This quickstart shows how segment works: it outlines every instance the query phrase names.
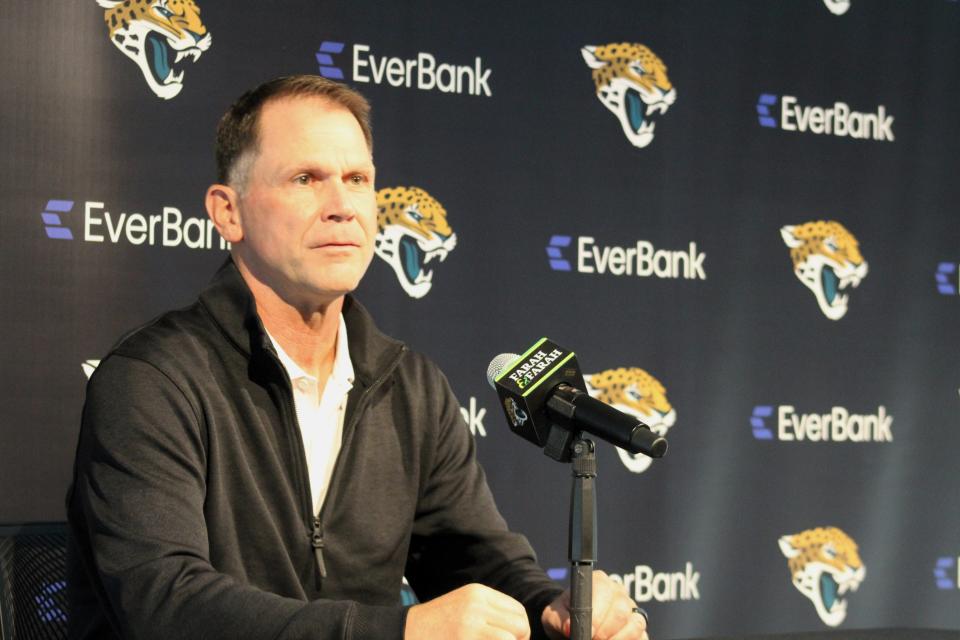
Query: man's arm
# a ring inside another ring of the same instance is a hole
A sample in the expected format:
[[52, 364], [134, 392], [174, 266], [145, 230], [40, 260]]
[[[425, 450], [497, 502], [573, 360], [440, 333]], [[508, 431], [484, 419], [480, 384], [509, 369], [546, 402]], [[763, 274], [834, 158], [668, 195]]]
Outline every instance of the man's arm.
[[[616, 583], [604, 571], [594, 571], [592, 577], [592, 630], [591, 639], [596, 640], [648, 640], [646, 614], [642, 614], [622, 584]], [[570, 593], [568, 589], [543, 611], [542, 624], [551, 640], [562, 640], [569, 637], [571, 632]]]
[[[408, 632], [421, 622], [433, 632], [421, 637], [459, 638], [458, 629], [483, 638], [485, 627], [523, 639], [529, 627], [530, 638], [556, 638], [569, 637], [569, 593], [547, 577], [537, 564], [535, 554], [524, 536], [510, 532], [495, 506], [481, 467], [476, 461], [475, 442], [463, 421], [456, 401], [444, 377], [431, 387], [442, 402], [440, 428], [434, 440], [436, 452], [420, 503], [406, 576], [421, 599], [436, 599], [411, 611], [407, 621]], [[640, 640], [645, 637], [645, 619], [632, 611], [635, 604], [623, 588], [600, 571], [594, 573], [593, 623], [596, 639]], [[492, 589], [483, 589], [479, 585], [457, 588], [469, 582], [478, 582]], [[524, 614], [520, 603], [526, 610], [527, 624], [520, 628]]]
[[374, 607], [348, 601], [305, 601], [282, 597], [246, 584], [211, 567], [204, 508], [206, 473], [206, 447], [201, 411], [169, 377], [148, 363], [135, 359], [113, 356], [103, 362], [89, 384], [69, 506], [69, 518], [81, 552], [84, 571], [96, 592], [102, 608], [118, 635], [131, 638], [165, 638], [191, 636], [210, 638], [279, 638], [284, 639], [401, 638], [405, 613], [398, 607]]
[[510, 531], [497, 509], [481, 468], [476, 459], [475, 442], [460, 413], [459, 405], [442, 374], [436, 372], [428, 387], [437, 406], [438, 423], [429, 438], [430, 454], [424, 456], [428, 466], [423, 470], [424, 480], [417, 512], [406, 575], [414, 590], [422, 600], [430, 600], [471, 583], [480, 583], [519, 601], [525, 607], [533, 638], [544, 637], [540, 620], [543, 610], [562, 590], [537, 564], [534, 552], [524, 536]]

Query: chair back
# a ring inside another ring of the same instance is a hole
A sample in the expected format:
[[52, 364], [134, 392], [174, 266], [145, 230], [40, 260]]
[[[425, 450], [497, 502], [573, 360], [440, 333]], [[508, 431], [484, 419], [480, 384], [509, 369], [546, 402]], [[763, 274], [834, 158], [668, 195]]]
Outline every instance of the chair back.
[[66, 553], [67, 523], [37, 523], [33, 524], [0, 525], [0, 638], [4, 640], [65, 639], [67, 618], [66, 577]]

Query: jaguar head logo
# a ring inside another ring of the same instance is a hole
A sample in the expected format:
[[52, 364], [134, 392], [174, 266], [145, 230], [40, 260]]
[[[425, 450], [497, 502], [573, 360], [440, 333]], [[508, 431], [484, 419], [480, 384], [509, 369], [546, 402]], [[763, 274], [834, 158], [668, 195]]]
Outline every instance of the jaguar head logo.
[[528, 417], [526, 413], [519, 406], [513, 398], [508, 397], [504, 401], [504, 406], [511, 424], [515, 428], [519, 428], [527, 421]]
[[427, 266], [436, 259], [441, 264], [456, 246], [457, 236], [448, 223], [446, 210], [441, 204], [423, 189], [411, 186], [380, 189], [376, 195], [378, 214], [378, 231], [375, 241], [375, 254], [391, 266], [405, 292], [413, 298], [423, 298], [432, 288], [433, 270]]
[[842, 15], [848, 11], [851, 6], [851, 0], [823, 0], [825, 5], [829, 11], [835, 15]]
[[[621, 368], [607, 370], [594, 374], [584, 375], [588, 393], [599, 400], [635, 417], [650, 427], [651, 431], [664, 437], [676, 421], [676, 411], [667, 399], [665, 387], [655, 378], [644, 370], [636, 367]], [[642, 454], [632, 454], [618, 447], [617, 451], [622, 462], [631, 472], [642, 473], [651, 465], [652, 459]]]
[[586, 63], [591, 69], [598, 99], [615, 115], [630, 143], [639, 148], [645, 147], [652, 142], [657, 118], [665, 113], [676, 100], [676, 92], [667, 75], [667, 66], [645, 45], [633, 43], [613, 43], [604, 45], [589, 45], [582, 48], [581, 53]]
[[212, 37], [200, 17], [200, 9], [194, 0], [97, 0], [98, 4], [105, 9], [105, 21], [108, 28], [110, 41], [139, 67], [150, 89], [160, 98], [172, 99], [183, 90], [184, 66], [187, 62], [195, 62], [211, 47]]
[[819, 527], [795, 534], [782, 536], [779, 540], [780, 549], [786, 558], [794, 586], [812, 602], [821, 620], [828, 626], [835, 627], [843, 622], [847, 613], [847, 601], [844, 596], [857, 589], [865, 577], [866, 569], [859, 555], [857, 543], [837, 527]]
[[860, 253], [858, 241], [841, 223], [833, 221], [818, 221], [797, 225], [788, 225], [781, 228], [781, 234], [785, 244], [789, 247], [795, 275], [816, 297], [819, 307], [826, 317], [832, 320], [839, 320], [847, 313], [849, 300], [849, 289], [857, 287], [868, 272], [868, 264]]

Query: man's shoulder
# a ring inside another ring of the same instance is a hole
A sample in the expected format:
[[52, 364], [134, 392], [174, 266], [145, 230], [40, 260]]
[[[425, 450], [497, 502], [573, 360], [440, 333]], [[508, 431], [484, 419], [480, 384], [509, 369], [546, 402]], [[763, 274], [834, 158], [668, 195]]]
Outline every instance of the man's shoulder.
[[160, 369], [167, 369], [174, 364], [179, 368], [194, 366], [198, 358], [206, 360], [211, 352], [230, 347], [229, 343], [201, 302], [197, 301], [189, 306], [166, 312], [124, 334], [112, 348], [105, 359], [116, 357], [143, 361]]
[[403, 375], [413, 377], [419, 380], [428, 381], [428, 380], [437, 381], [442, 380], [446, 383], [446, 376], [438, 364], [429, 356], [413, 348], [405, 347], [404, 352], [404, 356], [400, 363], [399, 369]]

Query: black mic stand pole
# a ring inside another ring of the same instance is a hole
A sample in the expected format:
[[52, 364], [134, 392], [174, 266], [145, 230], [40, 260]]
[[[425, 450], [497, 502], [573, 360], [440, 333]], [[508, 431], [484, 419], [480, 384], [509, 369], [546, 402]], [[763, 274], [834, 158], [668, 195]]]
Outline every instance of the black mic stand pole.
[[571, 640], [589, 640], [592, 636], [592, 575], [597, 556], [597, 522], [595, 481], [597, 473], [597, 464], [594, 441], [578, 436], [572, 445], [572, 469], [573, 483], [571, 495], [568, 554], [571, 564]]
[[571, 565], [570, 608], [571, 640], [590, 640], [592, 636], [592, 574], [597, 555], [597, 537], [596, 486], [597, 464], [594, 442], [573, 427], [572, 421], [575, 414], [575, 405], [559, 394], [553, 394], [546, 403], [553, 421], [547, 434], [544, 452], [547, 456], [559, 462], [571, 462], [573, 482], [571, 496], [569, 520], [568, 555]]

